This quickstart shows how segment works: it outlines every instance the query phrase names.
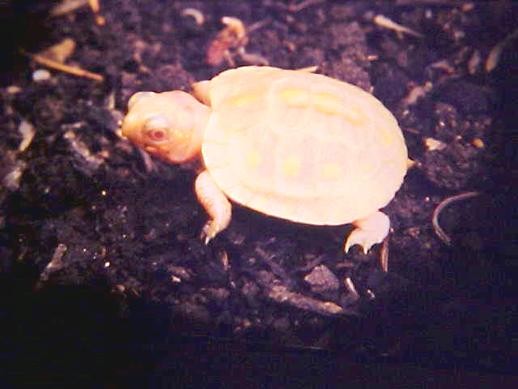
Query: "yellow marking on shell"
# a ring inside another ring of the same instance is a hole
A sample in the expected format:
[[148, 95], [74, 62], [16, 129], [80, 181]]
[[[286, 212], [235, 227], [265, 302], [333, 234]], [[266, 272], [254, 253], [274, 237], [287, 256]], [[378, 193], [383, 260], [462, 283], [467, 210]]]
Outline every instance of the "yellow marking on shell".
[[329, 93], [315, 93], [313, 96], [313, 103], [316, 109], [321, 112], [326, 114], [333, 115], [343, 115], [344, 111], [343, 107], [343, 103], [340, 99], [333, 95]]
[[280, 99], [289, 106], [300, 108], [311, 106], [319, 112], [329, 115], [335, 115], [340, 116], [355, 126], [361, 125], [365, 119], [364, 116], [358, 108], [354, 107], [350, 107], [346, 108], [343, 101], [339, 98], [332, 94], [323, 92], [310, 94], [307, 90], [296, 88], [287, 88], [279, 92]]
[[286, 157], [282, 163], [282, 171], [285, 177], [293, 177], [297, 175], [300, 171], [301, 165], [301, 161], [299, 157], [293, 155], [291, 156]]
[[342, 117], [353, 125], [358, 126], [363, 124], [365, 118], [361, 111], [356, 106], [345, 106], [343, 101], [339, 98], [329, 93], [317, 93], [313, 95], [313, 103], [316, 109], [324, 114], [341, 116]]
[[306, 107], [309, 102], [309, 95], [308, 91], [298, 88], [288, 88], [280, 91], [279, 95], [280, 99], [290, 106], [295, 107]]
[[342, 167], [335, 163], [326, 163], [322, 166], [321, 171], [321, 178], [327, 180], [335, 180], [339, 179], [342, 175], [343, 171]]
[[260, 164], [262, 160], [262, 158], [259, 152], [254, 150], [255, 151], [250, 151], [246, 156], [246, 163], [249, 168], [257, 168]]
[[[364, 174], [368, 176], [370, 176], [376, 167], [376, 165], [368, 158], [363, 158], [363, 160], [358, 162], [360, 163], [360, 168], [359, 170]], [[365, 176], [361, 176], [360, 178], [366, 178]]]
[[226, 103], [235, 107], [241, 107], [251, 103], [256, 102], [259, 98], [260, 97], [256, 94], [244, 94], [240, 95], [237, 95], [230, 98], [226, 101]]
[[365, 117], [363, 113], [358, 108], [354, 107], [350, 107], [350, 109], [342, 112], [342, 116], [349, 122], [353, 125], [356, 126], [362, 126], [364, 123], [366, 118]]
[[385, 127], [381, 127], [380, 130], [381, 134], [381, 138], [382, 142], [385, 146], [389, 146], [393, 143], [394, 139], [389, 129]]

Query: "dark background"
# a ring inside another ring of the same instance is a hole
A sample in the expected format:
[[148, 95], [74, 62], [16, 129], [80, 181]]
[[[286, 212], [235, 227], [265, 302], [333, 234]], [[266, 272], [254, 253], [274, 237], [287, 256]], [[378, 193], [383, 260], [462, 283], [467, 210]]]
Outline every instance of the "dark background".
[[[47, 15], [55, 2], [0, 1], [1, 65], [1, 96], [0, 283], [0, 359], [5, 385], [41, 383], [108, 386], [249, 384], [308, 386], [335, 382], [387, 386], [422, 384], [510, 384], [514, 379], [516, 348], [514, 275], [516, 268], [515, 144], [516, 38], [505, 46], [496, 69], [488, 73], [483, 66], [492, 49], [516, 29], [516, 6], [511, 2], [453, 4], [439, 1], [351, 2], [317, 2], [295, 13], [284, 2], [263, 0], [227, 2], [156, 2], [102, 1], [100, 10], [107, 23], [99, 27], [87, 6], [59, 18]], [[410, 170], [403, 186], [386, 210], [392, 220], [388, 274], [380, 271], [377, 247], [366, 257], [357, 249], [345, 256], [339, 249], [350, 227], [316, 228], [276, 220], [236, 207], [231, 227], [206, 248], [197, 238], [206, 217], [192, 195], [192, 172], [156, 161], [150, 172], [142, 156], [115, 132], [130, 94], [140, 90], [188, 89], [191, 82], [212, 77], [229, 64], [207, 65], [204, 52], [222, 28], [221, 16], [238, 16], [248, 27], [261, 20], [267, 23], [249, 34], [248, 52], [261, 54], [273, 67], [296, 68], [319, 64], [319, 72], [355, 84], [374, 93], [399, 118], [415, 168]], [[49, 81], [33, 82], [32, 71], [42, 68], [20, 52], [36, 53], [69, 36], [78, 46], [67, 62], [104, 75], [102, 83], [52, 71]], [[314, 303], [330, 300], [348, 312], [340, 317], [277, 302], [271, 296], [271, 284], [283, 286]], [[441, 225], [452, 236], [453, 246], [445, 246], [432, 231], [431, 214], [441, 199], [474, 189], [482, 195], [450, 206], [441, 216]], [[340, 287], [320, 292], [303, 280], [306, 275], [322, 264], [340, 281]], [[380, 13], [423, 34], [421, 39], [374, 25], [372, 17]], [[20, 121], [29, 120], [37, 130], [29, 149], [18, 153]], [[433, 88], [413, 105], [406, 100], [410, 91], [431, 81]], [[202, 27], [180, 12], [187, 7], [198, 8], [206, 18]], [[50, 272], [47, 267], [60, 243], [66, 247], [59, 268]], [[425, 138], [439, 139], [447, 148], [436, 152], [425, 148]], [[355, 300], [343, 285], [346, 276], [353, 280], [361, 298]], [[4, 178], [17, 169], [22, 175], [16, 186], [8, 188]], [[477, 52], [481, 59], [479, 65], [468, 65]], [[475, 137], [483, 140], [485, 148], [473, 147]], [[13, 84], [20, 88], [15, 94], [7, 90]]]

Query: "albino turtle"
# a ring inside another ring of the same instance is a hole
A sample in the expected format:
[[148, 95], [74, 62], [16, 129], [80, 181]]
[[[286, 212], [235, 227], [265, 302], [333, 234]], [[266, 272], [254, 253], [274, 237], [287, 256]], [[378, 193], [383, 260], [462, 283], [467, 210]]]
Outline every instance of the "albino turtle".
[[372, 245], [381, 242], [388, 234], [390, 222], [386, 215], [378, 211], [391, 200], [401, 185], [407, 169], [407, 150], [402, 133], [395, 118], [375, 97], [353, 85], [324, 76], [303, 71], [264, 67], [249, 66], [225, 71], [208, 81], [193, 84], [194, 97], [184, 91], [171, 91], [162, 93], [138, 92], [128, 102], [128, 113], [123, 122], [122, 134], [152, 154], [172, 163], [188, 162], [201, 155], [205, 168], [198, 176], [195, 183], [196, 195], [210, 217], [201, 233], [206, 243], [227, 227], [231, 219], [231, 205], [228, 199], [262, 213], [295, 222], [316, 225], [337, 225], [353, 223], [355, 228], [346, 241], [344, 250], [358, 243], [366, 253]]

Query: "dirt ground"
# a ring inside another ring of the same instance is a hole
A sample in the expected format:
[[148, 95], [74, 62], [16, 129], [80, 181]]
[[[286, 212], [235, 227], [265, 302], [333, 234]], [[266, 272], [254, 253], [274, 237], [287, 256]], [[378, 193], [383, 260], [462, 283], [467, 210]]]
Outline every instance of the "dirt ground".
[[[517, 151], [510, 140], [516, 94], [516, 6], [506, 0], [492, 3], [432, 1], [352, 2], [300, 1], [103, 1], [97, 17], [87, 5], [56, 16], [55, 2], [1, 2], [4, 43], [0, 81], [0, 158], [0, 318], [5, 326], [3, 343], [10, 351], [1, 364], [8, 367], [36, 365], [35, 373], [48, 378], [64, 369], [122, 375], [131, 371], [145, 371], [178, 343], [222, 340], [269, 350], [318, 350], [344, 356], [355, 362], [403, 362], [436, 368], [462, 368], [493, 372], [511, 372], [516, 336], [510, 319], [515, 310], [512, 282], [516, 269], [515, 206], [511, 177]], [[344, 255], [341, 245], [351, 226], [315, 228], [270, 218], [235, 205], [231, 226], [206, 247], [198, 236], [207, 217], [193, 195], [193, 171], [150, 159], [117, 134], [129, 96], [138, 91], [188, 90], [192, 81], [207, 79], [232, 66], [265, 63], [292, 69], [318, 65], [317, 72], [358, 85], [378, 97], [397, 117], [406, 139], [410, 157], [415, 163], [393, 201], [385, 209], [393, 224], [388, 243], [388, 273], [380, 267], [381, 246], [376, 246], [365, 256], [357, 247]], [[67, 65], [89, 71], [85, 78], [46, 67], [34, 54], [48, 56], [46, 49], [69, 38], [76, 44], [65, 60]], [[248, 28], [247, 41], [222, 38], [222, 16], [236, 16]], [[439, 223], [451, 240], [449, 246], [434, 230], [431, 216], [441, 202], [449, 197], [470, 192], [479, 194], [453, 202], [440, 213]], [[91, 356], [87, 365], [70, 355]]]

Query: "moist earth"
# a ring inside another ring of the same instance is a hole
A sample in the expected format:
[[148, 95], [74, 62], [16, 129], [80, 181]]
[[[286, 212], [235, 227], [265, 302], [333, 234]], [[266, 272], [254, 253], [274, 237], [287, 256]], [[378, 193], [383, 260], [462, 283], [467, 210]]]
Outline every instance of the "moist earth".
[[[511, 283], [516, 247], [512, 242], [513, 198], [510, 169], [516, 154], [510, 142], [517, 69], [512, 55], [517, 42], [511, 38], [518, 9], [511, 3], [419, 1], [372, 2], [194, 1], [137, 2], [121, 0], [101, 2], [101, 24], [87, 5], [60, 16], [52, 16], [52, 2], [5, 2], [2, 31], [12, 37], [4, 52], [0, 89], [1, 156], [0, 221], [0, 310], [9, 347], [17, 352], [6, 364], [43, 362], [48, 348], [65, 361], [65, 367], [86, 369], [53, 343], [65, 339], [73, 351], [92, 355], [91, 365], [101, 372], [126, 371], [136, 355], [144, 355], [152, 362], [162, 355], [161, 346], [201, 336], [274, 348], [284, 347], [333, 351], [357, 361], [405, 361], [427, 366], [462, 366], [493, 371], [511, 371], [511, 314], [514, 309]], [[224, 69], [266, 60], [272, 66], [295, 69], [318, 65], [317, 72], [352, 83], [374, 94], [397, 116], [414, 164], [393, 201], [383, 210], [391, 217], [392, 230], [384, 251], [388, 256], [388, 273], [380, 265], [381, 246], [375, 246], [366, 256], [357, 247], [344, 255], [341, 245], [352, 226], [314, 227], [285, 222], [236, 206], [230, 227], [207, 246], [198, 238], [206, 216], [193, 194], [194, 171], [151, 159], [117, 134], [129, 96], [138, 91], [189, 90], [192, 81], [209, 79]], [[47, 69], [29, 57], [69, 37], [77, 46], [65, 63], [103, 76], [102, 82], [51, 69], [40, 81], [34, 71]], [[238, 56], [238, 47], [228, 45], [230, 60], [210, 65], [206, 61], [207, 48], [218, 39], [223, 15], [239, 18], [247, 28], [246, 56]], [[447, 197], [473, 191], [480, 195], [451, 204], [440, 213], [439, 223], [452, 240], [447, 246], [434, 231], [431, 218], [436, 207]], [[380, 14], [418, 34], [397, 31], [378, 21]], [[43, 375], [53, 371], [48, 360], [35, 369]]]

